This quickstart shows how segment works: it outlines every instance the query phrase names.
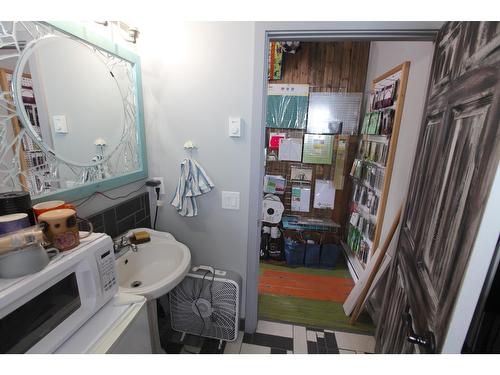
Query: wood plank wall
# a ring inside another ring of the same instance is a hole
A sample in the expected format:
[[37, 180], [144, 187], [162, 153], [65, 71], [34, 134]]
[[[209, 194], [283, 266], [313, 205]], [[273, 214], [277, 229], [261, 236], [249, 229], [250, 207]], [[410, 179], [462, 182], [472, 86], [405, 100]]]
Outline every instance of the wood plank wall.
[[[365, 85], [370, 43], [366, 42], [303, 42], [296, 54], [284, 54], [282, 79], [268, 81], [272, 83], [309, 84], [312, 92], [363, 92]], [[312, 210], [308, 213], [300, 213], [301, 217], [328, 218], [342, 225], [342, 234], [346, 223], [348, 203], [351, 190], [351, 182], [349, 178], [345, 178], [344, 189], [336, 191], [334, 210], [313, 209], [314, 179], [333, 179], [335, 160], [329, 165], [302, 164], [308, 167], [313, 167], [313, 179], [310, 206]], [[294, 162], [268, 161], [266, 165], [266, 174], [278, 174], [287, 178], [287, 187], [283, 198], [286, 214], [300, 214], [290, 211], [291, 194], [290, 173], [290, 165], [301, 165], [301, 163]], [[351, 137], [344, 174], [348, 175], [356, 152], [357, 144], [357, 139]], [[306, 131], [288, 130], [289, 135], [293, 137], [300, 137]], [[267, 143], [270, 131], [276, 131], [276, 129], [267, 129]]]

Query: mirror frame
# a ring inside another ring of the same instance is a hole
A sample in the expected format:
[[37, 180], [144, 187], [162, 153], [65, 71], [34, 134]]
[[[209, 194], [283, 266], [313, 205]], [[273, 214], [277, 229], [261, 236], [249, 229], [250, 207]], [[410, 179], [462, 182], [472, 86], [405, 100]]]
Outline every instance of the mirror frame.
[[143, 106], [142, 89], [141, 68], [140, 57], [135, 53], [125, 47], [91, 31], [85, 25], [74, 22], [56, 21], [49, 22], [40, 22], [56, 28], [63, 33], [115, 55], [120, 58], [129, 62], [132, 66], [135, 93], [136, 117], [135, 122], [138, 151], [139, 169], [133, 172], [118, 176], [105, 179], [71, 188], [64, 189], [32, 198], [32, 202], [36, 203], [47, 200], [64, 200], [69, 202], [85, 198], [99, 191], [105, 191], [138, 181], [148, 177], [148, 171]]

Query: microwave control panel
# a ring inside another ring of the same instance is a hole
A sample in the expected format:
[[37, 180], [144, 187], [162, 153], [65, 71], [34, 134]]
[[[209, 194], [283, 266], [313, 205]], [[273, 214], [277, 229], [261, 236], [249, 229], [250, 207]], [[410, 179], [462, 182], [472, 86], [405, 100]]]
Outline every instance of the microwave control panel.
[[102, 286], [104, 293], [108, 292], [111, 289], [116, 285], [117, 281], [116, 273], [115, 268], [115, 258], [113, 254], [113, 251], [108, 249], [104, 251], [96, 253], [96, 258], [98, 266]]

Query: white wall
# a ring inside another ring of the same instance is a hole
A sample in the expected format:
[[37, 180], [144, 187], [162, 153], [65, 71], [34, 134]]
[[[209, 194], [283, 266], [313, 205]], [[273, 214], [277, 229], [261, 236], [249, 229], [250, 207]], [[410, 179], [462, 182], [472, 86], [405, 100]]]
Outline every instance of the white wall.
[[[382, 244], [387, 235], [393, 220], [401, 204], [403, 204], [407, 193], [420, 130], [425, 103], [434, 47], [434, 43], [430, 42], [371, 42], [365, 90], [365, 97], [368, 97], [373, 79], [405, 61], [410, 61], [409, 75], [403, 112], [397, 146], [391, 181], [381, 235], [380, 243]], [[391, 253], [397, 244], [394, 240], [389, 251]], [[397, 232], [395, 238], [399, 237]]]
[[[365, 90], [365, 101], [369, 96], [372, 80], [394, 67], [406, 61], [410, 61], [410, 67], [406, 95], [398, 140], [391, 181], [381, 233], [380, 245], [384, 242], [399, 207], [403, 204], [407, 194], [411, 175], [411, 169], [415, 155], [425, 103], [434, 47], [434, 43], [430, 42], [371, 42]], [[377, 320], [383, 297], [384, 288], [377, 288], [370, 299], [374, 314], [373, 318]], [[389, 254], [393, 254], [398, 242], [399, 232], [399, 227], [388, 249]], [[385, 278], [383, 278], [380, 285], [383, 285]]]
[[[166, 188], [165, 206], [159, 210], [158, 228], [171, 233], [191, 249], [193, 264], [207, 264], [237, 272], [246, 280], [248, 205], [250, 151], [249, 130], [252, 126], [252, 84], [254, 63], [253, 56], [254, 24], [249, 22], [193, 23], [173, 25], [137, 23], [141, 33], [138, 45], [142, 67], [146, 130], [150, 176], [164, 176]], [[170, 204], [180, 173], [180, 163], [187, 155], [183, 148], [183, 143], [191, 139], [199, 148], [192, 155], [204, 168], [216, 186], [214, 190], [198, 199], [199, 216], [192, 218], [181, 217]], [[240, 192], [240, 210], [225, 210], [221, 208], [221, 190]], [[228, 137], [228, 116], [237, 116], [243, 119], [244, 124], [242, 137], [238, 140]], [[244, 301], [245, 289], [243, 285], [242, 296]]]
[[500, 237], [500, 232], [498, 222], [498, 213], [500, 209], [500, 166], [497, 166], [497, 170], [485, 208], [481, 222], [462, 282], [461, 289], [459, 290], [456, 302], [452, 312], [446, 338], [441, 352], [451, 354], [461, 352], [472, 319], [492, 260], [494, 259], [497, 242]]

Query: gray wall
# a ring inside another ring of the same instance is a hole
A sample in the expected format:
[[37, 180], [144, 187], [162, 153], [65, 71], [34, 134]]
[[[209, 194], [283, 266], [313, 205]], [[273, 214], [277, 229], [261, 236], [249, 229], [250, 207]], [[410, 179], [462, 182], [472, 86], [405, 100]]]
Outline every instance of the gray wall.
[[[237, 272], [246, 280], [247, 255], [248, 199], [249, 186], [258, 182], [249, 180], [250, 156], [250, 146], [249, 130], [252, 126], [252, 84], [254, 64], [253, 53], [254, 24], [249, 22], [228, 23], [197, 23], [178, 25], [179, 29], [174, 32], [167, 31], [162, 23], [138, 24], [141, 34], [138, 45], [142, 66], [145, 115], [150, 176], [164, 176], [166, 188], [165, 205], [159, 210], [158, 228], [171, 233], [191, 249], [193, 264], [207, 264]], [[169, 203], [176, 187], [180, 171], [180, 163], [187, 155], [182, 146], [187, 140], [191, 140], [199, 147], [192, 155], [204, 168], [215, 185], [215, 189], [198, 199], [199, 216], [192, 218], [181, 217]], [[221, 190], [240, 192], [240, 210], [221, 209]], [[244, 124], [241, 138], [236, 139], [228, 137], [228, 120], [230, 116], [242, 117]]]

